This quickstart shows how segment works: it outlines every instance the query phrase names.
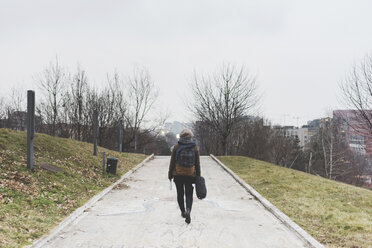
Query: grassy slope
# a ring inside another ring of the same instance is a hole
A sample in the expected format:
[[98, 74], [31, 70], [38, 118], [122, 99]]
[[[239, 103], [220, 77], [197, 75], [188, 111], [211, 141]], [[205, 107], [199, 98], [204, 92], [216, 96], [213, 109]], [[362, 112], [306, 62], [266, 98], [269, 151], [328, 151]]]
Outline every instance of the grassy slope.
[[220, 157], [218, 158], [261, 194], [303, 228], [314, 237], [327, 247], [372, 247], [372, 191], [337, 182], [298, 171], [285, 168], [261, 161], [252, 159], [245, 157], [234, 157]]
[[[35, 167], [33, 171], [26, 170], [26, 133], [4, 129], [0, 129], [0, 247], [17, 247], [28, 244], [45, 234], [65, 217], [100, 191], [111, 184], [131, 168], [147, 157], [140, 154], [122, 154], [99, 147], [99, 151], [105, 151], [111, 156], [119, 158], [118, 171], [116, 176], [102, 174], [101, 170], [102, 156], [92, 156], [92, 144], [67, 139], [57, 138], [41, 134], [36, 134], [35, 141]], [[60, 167], [64, 170], [55, 174], [38, 168], [37, 164], [44, 162]]]

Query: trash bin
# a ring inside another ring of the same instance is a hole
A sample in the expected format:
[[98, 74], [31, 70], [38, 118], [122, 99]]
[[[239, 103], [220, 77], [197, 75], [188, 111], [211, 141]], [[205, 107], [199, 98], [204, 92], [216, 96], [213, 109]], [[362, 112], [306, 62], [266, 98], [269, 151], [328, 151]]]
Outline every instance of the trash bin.
[[116, 174], [118, 160], [117, 158], [109, 157], [107, 159], [107, 164], [106, 171], [107, 173]]

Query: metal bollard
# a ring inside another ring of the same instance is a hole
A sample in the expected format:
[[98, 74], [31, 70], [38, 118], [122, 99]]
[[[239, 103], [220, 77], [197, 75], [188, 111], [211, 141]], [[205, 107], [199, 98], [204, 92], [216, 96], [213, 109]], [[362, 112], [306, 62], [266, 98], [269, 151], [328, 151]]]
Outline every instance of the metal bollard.
[[103, 154], [102, 167], [102, 171], [104, 174], [105, 170], [105, 159], [106, 155], [104, 150]]
[[123, 142], [123, 122], [124, 121], [120, 120], [120, 124], [119, 139], [119, 152], [121, 153], [123, 150], [122, 144]]
[[33, 139], [34, 141], [35, 123], [35, 92], [31, 90], [28, 90], [27, 93], [27, 166], [28, 170], [33, 168], [34, 160], [34, 144]]
[[98, 111], [96, 110], [94, 111], [93, 120], [93, 142], [94, 146], [93, 153], [94, 156], [97, 156], [97, 145], [98, 129]]

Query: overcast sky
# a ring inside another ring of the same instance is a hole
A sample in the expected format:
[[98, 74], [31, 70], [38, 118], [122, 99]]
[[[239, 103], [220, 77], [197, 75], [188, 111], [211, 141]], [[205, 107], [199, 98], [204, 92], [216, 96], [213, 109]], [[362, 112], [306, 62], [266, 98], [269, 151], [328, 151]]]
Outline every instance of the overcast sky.
[[251, 72], [257, 75], [261, 91], [264, 95], [260, 114], [279, 124], [303, 124], [308, 120], [324, 116], [331, 109], [340, 107], [338, 84], [350, 70], [352, 65], [372, 50], [372, 0], [309, 0], [305, 1], [297, 0], [231, 0], [227, 1], [209, 0], [187, 1], [163, 0], [143, 1], [139, 0], [101, 1], [87, 0], [39, 1], [0, 0], [0, 95], [9, 94], [12, 84], [26, 89], [35, 88], [34, 79], [57, 55], [61, 63], [73, 71], [78, 64], [87, 72], [91, 83], [95, 85], [103, 84], [106, 74], [116, 70], [125, 75], [129, 74], [137, 64], [147, 67], [160, 92], [158, 106], [163, 109], [168, 108], [172, 113], [170, 120], [189, 121], [182, 100], [194, 70], [201, 73], [212, 72], [224, 62], [247, 66]]

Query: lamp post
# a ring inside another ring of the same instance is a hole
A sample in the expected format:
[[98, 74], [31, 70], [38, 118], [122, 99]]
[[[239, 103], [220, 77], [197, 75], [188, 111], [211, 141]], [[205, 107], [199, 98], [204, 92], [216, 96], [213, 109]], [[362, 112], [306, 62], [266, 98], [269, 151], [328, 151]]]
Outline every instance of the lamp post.
[[34, 149], [33, 144], [35, 128], [35, 123], [34, 119], [35, 113], [35, 92], [31, 90], [28, 90], [27, 93], [27, 168], [29, 169], [33, 169], [34, 159]]

